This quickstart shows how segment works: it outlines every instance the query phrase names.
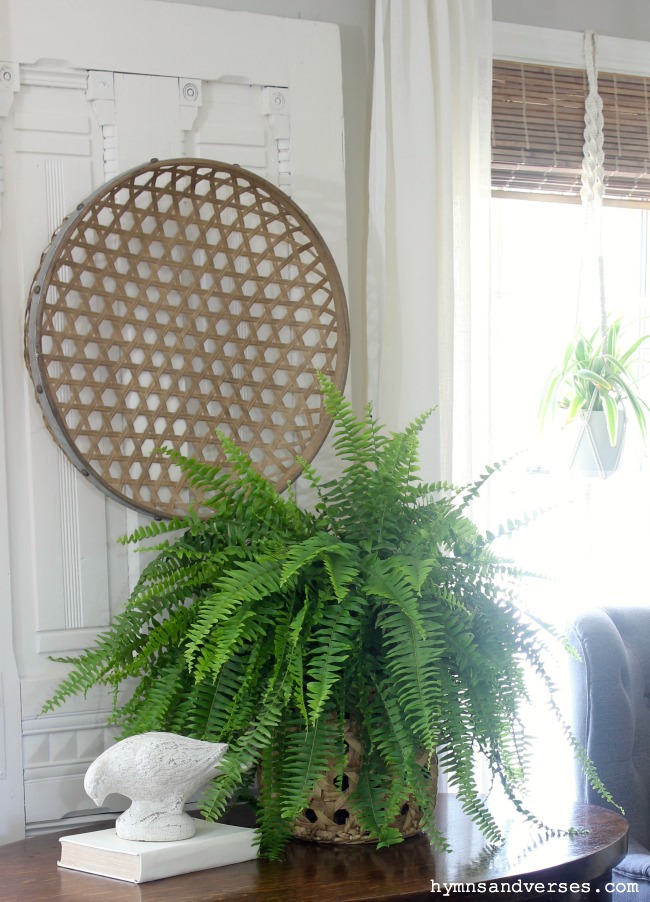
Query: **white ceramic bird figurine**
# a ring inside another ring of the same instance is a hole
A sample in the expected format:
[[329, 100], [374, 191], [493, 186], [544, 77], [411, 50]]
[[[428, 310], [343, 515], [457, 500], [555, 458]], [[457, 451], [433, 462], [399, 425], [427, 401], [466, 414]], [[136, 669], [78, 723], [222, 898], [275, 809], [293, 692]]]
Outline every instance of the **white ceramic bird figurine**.
[[133, 800], [131, 806], [116, 820], [116, 834], [123, 839], [143, 841], [163, 841], [185, 839], [195, 835], [194, 819], [182, 810], [189, 795], [219, 773], [218, 765], [228, 749], [227, 744], [202, 741], [164, 732], [149, 732], [126, 738], [103, 752], [88, 768], [84, 782], [84, 789], [97, 805], [101, 805], [108, 794], [117, 792]]

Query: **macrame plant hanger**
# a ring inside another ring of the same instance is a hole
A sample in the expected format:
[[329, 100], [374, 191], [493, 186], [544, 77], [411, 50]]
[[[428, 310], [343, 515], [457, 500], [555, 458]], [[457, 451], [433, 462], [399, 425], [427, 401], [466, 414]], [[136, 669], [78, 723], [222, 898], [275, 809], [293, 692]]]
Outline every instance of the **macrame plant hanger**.
[[[584, 213], [584, 240], [579, 285], [576, 324], [578, 330], [581, 326], [581, 314], [592, 310], [594, 294], [598, 297], [599, 319], [603, 354], [607, 345], [607, 318], [602, 241], [602, 211], [604, 192], [604, 133], [603, 104], [598, 89], [597, 52], [597, 38], [593, 30], [584, 34], [584, 50], [588, 89], [585, 105], [585, 123], [580, 195]], [[581, 423], [571, 460], [575, 459], [578, 448], [582, 441], [587, 439], [601, 476], [607, 475], [593, 434], [589, 426], [589, 420], [593, 411], [597, 394], [594, 389], [586, 414], [581, 419]], [[618, 442], [615, 459], [610, 465], [614, 469], [618, 466], [623, 442]]]

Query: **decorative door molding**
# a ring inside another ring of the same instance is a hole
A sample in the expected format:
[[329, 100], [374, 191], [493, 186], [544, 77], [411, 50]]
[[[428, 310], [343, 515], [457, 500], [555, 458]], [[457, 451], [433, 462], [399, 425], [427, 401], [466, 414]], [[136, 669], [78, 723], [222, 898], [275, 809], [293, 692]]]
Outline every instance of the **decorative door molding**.
[[4, 179], [3, 138], [2, 139], [3, 120], [8, 116], [13, 104], [15, 95], [20, 87], [20, 76], [19, 67], [17, 64], [6, 62], [0, 62], [0, 204], [5, 190]]
[[147, 557], [117, 544], [116, 538], [138, 525], [138, 515], [105, 498], [63, 459], [43, 425], [18, 343], [30, 282], [53, 231], [70, 211], [104, 181], [154, 156], [204, 156], [249, 168], [283, 188], [304, 208], [327, 242], [345, 280], [346, 256], [345, 180], [341, 156], [342, 118], [340, 35], [334, 25], [174, 4], [156, 3], [157, 43], [123, 41], [124, 27], [141, 34], [149, 27], [153, 4], [147, 0], [112, 0], [110, 11], [101, 0], [66, 0], [65, 9], [54, 9], [51, 0], [7, 0], [0, 66], [0, 195], [3, 223], [0, 239], [0, 578], [10, 571], [0, 594], [0, 691], [4, 724], [0, 720], [0, 842], [19, 837], [8, 819], [21, 816], [24, 789], [29, 831], [56, 827], [65, 814], [92, 807], [83, 790], [83, 773], [92, 759], [113, 736], [107, 725], [108, 699], [93, 695], [42, 718], [39, 711], [65, 669], [47, 659], [48, 654], [73, 654], [88, 646], [121, 606]]

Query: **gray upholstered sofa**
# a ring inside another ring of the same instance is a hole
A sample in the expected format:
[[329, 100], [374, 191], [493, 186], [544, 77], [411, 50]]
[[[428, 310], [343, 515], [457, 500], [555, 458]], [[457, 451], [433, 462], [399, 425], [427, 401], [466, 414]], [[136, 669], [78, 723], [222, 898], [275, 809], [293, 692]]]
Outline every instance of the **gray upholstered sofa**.
[[[614, 900], [633, 899], [637, 902], [650, 902], [650, 607], [621, 607], [592, 610], [579, 616], [569, 629], [569, 637], [584, 663], [572, 662], [573, 729], [597, 767], [599, 774], [616, 801], [623, 808], [630, 827], [628, 856], [614, 870], [613, 879], [621, 883], [637, 882], [638, 892], [614, 895]], [[590, 787], [583, 776], [578, 774], [578, 801], [605, 804]]]

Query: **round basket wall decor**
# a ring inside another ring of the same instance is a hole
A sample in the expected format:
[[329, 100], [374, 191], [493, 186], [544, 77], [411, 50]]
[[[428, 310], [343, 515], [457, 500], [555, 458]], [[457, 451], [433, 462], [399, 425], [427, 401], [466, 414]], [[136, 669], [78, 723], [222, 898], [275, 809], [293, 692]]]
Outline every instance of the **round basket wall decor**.
[[108, 495], [141, 512], [164, 517], [185, 513], [194, 502], [172, 460], [153, 452], [164, 445], [202, 461], [223, 462], [215, 429], [228, 434], [251, 458], [258, 469], [281, 491], [300, 475], [296, 457], [312, 460], [331, 426], [323, 407], [316, 375], [320, 370], [342, 389], [348, 365], [349, 329], [343, 286], [331, 253], [305, 213], [270, 182], [244, 169], [209, 160], [179, 159], [151, 162], [128, 171], [97, 190], [63, 221], [44, 254], [30, 290], [25, 329], [26, 360], [47, 426], [74, 465]]

